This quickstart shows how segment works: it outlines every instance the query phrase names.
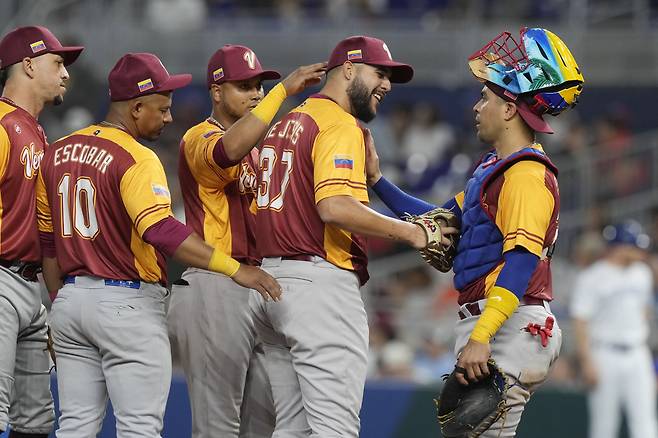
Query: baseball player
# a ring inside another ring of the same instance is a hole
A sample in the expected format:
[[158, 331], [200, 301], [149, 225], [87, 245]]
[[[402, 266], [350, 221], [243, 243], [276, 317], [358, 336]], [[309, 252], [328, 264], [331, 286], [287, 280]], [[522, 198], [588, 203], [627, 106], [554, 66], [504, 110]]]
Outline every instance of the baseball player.
[[[186, 132], [180, 147], [179, 175], [188, 225], [210, 245], [215, 246], [244, 264], [259, 265], [259, 257], [255, 249], [254, 227], [255, 215], [249, 210], [256, 188], [256, 167], [258, 152], [254, 147], [262, 137], [286, 96], [300, 92], [307, 85], [319, 82], [324, 74], [325, 63], [301, 67], [276, 86], [264, 99], [262, 81], [281, 78], [276, 71], [263, 69], [254, 52], [246, 46], [226, 45], [215, 52], [208, 63], [207, 82], [213, 107], [211, 116]], [[270, 437], [274, 426], [274, 412], [270, 397], [264, 396], [270, 392], [263, 365], [255, 362], [262, 354], [254, 355], [256, 345], [254, 325], [248, 302], [250, 291], [234, 282], [227, 276], [203, 269], [189, 268], [173, 286], [168, 315], [168, 325], [173, 348], [179, 351], [188, 386], [192, 409], [192, 437], [197, 438], [256, 436]], [[244, 392], [248, 371], [251, 378], [251, 396]]]
[[641, 225], [633, 220], [604, 228], [603, 237], [609, 244], [603, 258], [580, 273], [575, 285], [571, 306], [578, 355], [585, 383], [591, 388], [588, 396], [589, 408], [589, 436], [593, 438], [612, 438], [618, 436], [622, 409], [626, 412], [631, 438], [658, 437], [658, 426], [656, 418], [656, 379], [651, 353], [647, 345], [649, 330], [649, 321], [653, 312], [653, 274], [647, 263], [649, 238], [643, 231]]
[[[507, 377], [511, 388], [506, 393], [507, 413], [482, 436], [491, 437], [513, 437], [526, 403], [534, 391], [545, 379], [550, 367], [559, 354], [561, 332], [548, 304], [552, 299], [550, 260], [557, 234], [559, 210], [559, 194], [556, 176], [557, 170], [535, 138], [536, 132], [553, 133], [543, 116], [547, 113], [555, 115], [576, 104], [584, 80], [573, 56], [559, 37], [547, 30], [522, 28], [520, 46], [508, 32], [502, 33], [469, 58], [470, 71], [484, 84], [480, 99], [473, 108], [478, 138], [495, 148], [484, 156], [466, 185], [466, 189], [444, 205], [457, 213], [461, 219], [461, 236], [453, 266], [460, 307], [456, 346], [458, 379], [464, 386], [489, 374], [487, 360], [492, 357]], [[381, 177], [373, 144], [370, 141], [370, 159], [368, 165], [368, 182], [387, 205], [398, 215], [423, 213], [435, 207], [408, 195]]]
[[251, 296], [250, 303], [254, 309], [258, 334], [264, 344], [267, 372], [271, 383], [276, 413], [276, 428], [273, 436], [290, 437], [315, 436], [358, 437], [360, 425], [359, 416], [367, 365], [368, 333], [367, 319], [359, 289], [368, 279], [364, 234], [398, 240], [419, 248], [426, 247], [427, 239], [423, 230], [415, 225], [380, 215], [367, 207], [368, 199], [365, 178], [365, 155], [364, 134], [359, 121], [368, 122], [375, 117], [379, 103], [391, 89], [391, 83], [407, 83], [413, 76], [412, 66], [394, 61], [387, 46], [381, 39], [355, 35], [342, 41], [335, 47], [327, 66], [327, 80], [320, 93], [313, 95], [271, 127], [261, 144], [259, 163], [259, 189], [257, 194], [256, 239], [263, 258], [262, 267], [277, 278], [285, 292], [285, 299], [273, 306], [259, 297]]
[[37, 191], [40, 229], [51, 236], [52, 242], [43, 237], [44, 277], [49, 289], [56, 288], [61, 277], [64, 283], [53, 304], [51, 321], [58, 362], [58, 379], [61, 416], [57, 436], [61, 438], [94, 436], [99, 432], [109, 395], [116, 416], [118, 437], [159, 437], [171, 378], [171, 351], [167, 334], [164, 301], [166, 295], [165, 256], [171, 256], [185, 264], [224, 273], [243, 286], [253, 288], [273, 299], [278, 299], [281, 290], [272, 278], [258, 268], [241, 264], [218, 249], [208, 245], [190, 229], [173, 218], [164, 170], [155, 152], [139, 143], [138, 139], [157, 140], [165, 125], [172, 121], [170, 111], [172, 91], [189, 84], [191, 75], [170, 75], [157, 57], [149, 52], [123, 55], [109, 74], [110, 108], [104, 121], [80, 130], [55, 142], [44, 156]]
[[75, 61], [82, 51], [83, 47], [64, 47], [47, 28], [35, 26], [19, 27], [8, 33], [0, 42], [0, 84], [4, 87], [0, 103], [0, 336], [0, 434], [11, 425], [10, 437], [47, 437], [54, 424], [53, 400], [50, 392], [49, 359], [45, 349], [47, 337], [46, 312], [41, 300], [41, 291], [36, 274], [41, 271], [41, 258], [35, 201], [35, 189], [40, 163], [47, 145], [45, 133], [37, 120], [45, 105], [62, 103], [69, 76], [66, 67]]

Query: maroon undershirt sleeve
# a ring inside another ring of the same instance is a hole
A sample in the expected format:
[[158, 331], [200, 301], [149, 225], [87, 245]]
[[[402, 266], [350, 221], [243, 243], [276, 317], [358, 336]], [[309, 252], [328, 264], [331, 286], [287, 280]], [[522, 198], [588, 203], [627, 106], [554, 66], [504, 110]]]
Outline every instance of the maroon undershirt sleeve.
[[154, 224], [147, 229], [142, 236], [144, 241], [152, 245], [158, 250], [168, 257], [172, 257], [175, 252], [182, 242], [193, 233], [193, 230], [173, 217], [170, 216]]
[[42, 255], [44, 257], [51, 258], [55, 258], [56, 256], [54, 238], [54, 232], [47, 232], [39, 231], [39, 238]]
[[229, 159], [226, 154], [224, 148], [223, 142], [223, 138], [220, 138], [216, 143], [213, 152], [213, 158], [216, 163], [223, 169], [235, 166], [237, 164], [241, 161], [240, 159], [234, 161]]

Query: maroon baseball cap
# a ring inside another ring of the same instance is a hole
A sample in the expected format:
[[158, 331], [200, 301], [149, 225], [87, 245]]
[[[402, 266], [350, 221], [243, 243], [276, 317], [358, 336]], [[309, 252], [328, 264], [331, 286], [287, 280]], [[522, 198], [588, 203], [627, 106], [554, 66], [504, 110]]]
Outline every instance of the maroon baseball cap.
[[207, 71], [207, 84], [209, 88], [213, 84], [220, 84], [227, 81], [233, 81], [246, 80], [258, 76], [265, 80], [279, 79], [281, 76], [277, 71], [271, 70], [264, 70], [254, 52], [248, 47], [237, 45], [225, 45], [214, 53], [209, 61]]
[[6, 34], [0, 42], [0, 70], [19, 62], [26, 58], [33, 58], [48, 53], [52, 53], [60, 55], [64, 60], [64, 65], [68, 66], [76, 60], [85, 47], [77, 46], [64, 47], [54, 35], [47, 28], [40, 26], [28, 26], [17, 28]]
[[492, 92], [504, 100], [516, 104], [517, 110], [520, 116], [533, 131], [542, 133], [553, 134], [554, 132], [550, 125], [543, 118], [542, 114], [538, 114], [532, 110], [530, 106], [522, 96], [518, 96], [512, 93], [500, 86], [486, 80], [485, 84]]
[[128, 53], [119, 59], [108, 76], [111, 101], [120, 101], [132, 99], [140, 96], [169, 91], [187, 86], [192, 80], [191, 74], [170, 75], [158, 57], [150, 53]]
[[346, 61], [350, 61], [354, 63], [363, 63], [371, 65], [391, 68], [392, 72], [390, 80], [394, 83], [404, 83], [409, 82], [412, 78], [414, 73], [413, 69], [410, 65], [393, 61], [392, 55], [385, 42], [377, 38], [364, 36], [352, 36], [341, 41], [334, 49], [328, 62], [327, 71], [345, 63]]

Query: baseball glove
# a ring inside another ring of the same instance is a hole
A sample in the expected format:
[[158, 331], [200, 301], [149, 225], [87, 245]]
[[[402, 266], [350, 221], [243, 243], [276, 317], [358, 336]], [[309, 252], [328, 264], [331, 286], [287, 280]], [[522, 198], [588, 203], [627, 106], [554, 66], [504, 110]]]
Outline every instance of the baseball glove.
[[455, 375], [464, 371], [457, 367], [450, 375], [444, 376], [445, 382], [439, 399], [435, 401], [438, 412], [438, 417], [443, 437], [448, 438], [477, 438], [508, 411], [505, 400], [505, 395], [508, 388], [507, 380], [503, 373], [499, 370], [493, 360], [489, 360], [488, 365], [490, 373], [487, 377], [474, 383], [464, 386], [459, 383]]
[[428, 245], [420, 251], [423, 260], [435, 268], [442, 272], [447, 272], [451, 270], [454, 259], [456, 255], [459, 236], [458, 234], [449, 235], [445, 236], [451, 241], [450, 245], [446, 247], [441, 242], [442, 235], [441, 228], [447, 226], [459, 229], [459, 219], [452, 211], [439, 207], [420, 215], [410, 215], [404, 218], [407, 221], [418, 225], [427, 233]]

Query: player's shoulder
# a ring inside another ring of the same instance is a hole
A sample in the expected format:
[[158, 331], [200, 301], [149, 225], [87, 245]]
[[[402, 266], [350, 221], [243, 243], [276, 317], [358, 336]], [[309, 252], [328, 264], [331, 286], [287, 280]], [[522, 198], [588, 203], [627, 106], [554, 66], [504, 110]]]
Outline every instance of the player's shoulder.
[[335, 102], [325, 96], [319, 95], [312, 95], [293, 111], [304, 113], [311, 117], [317, 126], [320, 132], [327, 131], [344, 129], [348, 132], [359, 128], [359, 124], [356, 118], [347, 112]]
[[51, 145], [56, 145], [78, 136], [92, 136], [96, 135], [100, 132], [101, 126], [97, 125], [90, 125], [86, 127], [79, 129], [61, 137], [54, 141]]
[[599, 260], [595, 261], [587, 267], [581, 271], [580, 277], [587, 281], [591, 281], [597, 283], [603, 281], [612, 275], [617, 275], [613, 273], [616, 271], [611, 263], [604, 259]]
[[133, 161], [136, 162], [152, 159], [158, 159], [157, 154], [151, 149], [141, 143], [126, 131], [119, 129], [98, 125], [92, 125], [77, 132], [78, 135], [97, 137], [113, 144], [111, 147], [113, 153], [119, 153], [120, 157], [122, 151], [126, 156], [127, 162]]
[[220, 127], [212, 123], [205, 119], [204, 121], [197, 124], [188, 129], [183, 136], [183, 140], [186, 144], [189, 143], [206, 140], [223, 135], [225, 131]]
[[547, 167], [543, 162], [537, 160], [525, 158], [527, 159], [522, 159], [514, 163], [506, 169], [504, 173], [506, 180], [509, 179], [519, 180], [520, 179], [535, 178], [543, 181], [546, 177]]
[[16, 109], [16, 107], [3, 100], [0, 100], [0, 120], [4, 119], [8, 114], [13, 113]]
[[646, 280], [652, 281], [653, 276], [653, 272], [651, 268], [648, 264], [644, 262], [639, 261], [634, 263], [630, 266], [631, 272], [637, 277]]

